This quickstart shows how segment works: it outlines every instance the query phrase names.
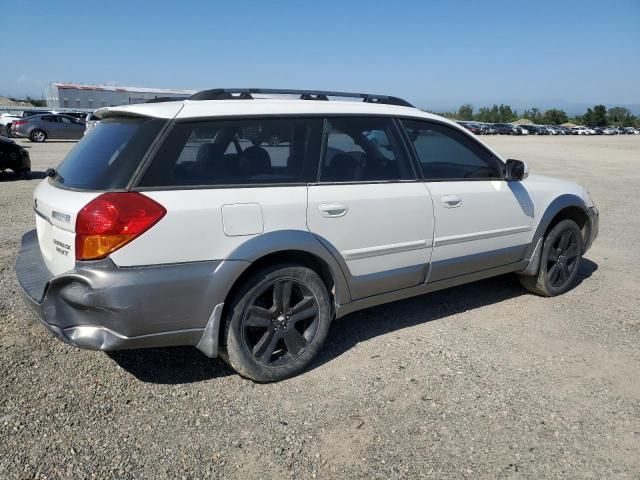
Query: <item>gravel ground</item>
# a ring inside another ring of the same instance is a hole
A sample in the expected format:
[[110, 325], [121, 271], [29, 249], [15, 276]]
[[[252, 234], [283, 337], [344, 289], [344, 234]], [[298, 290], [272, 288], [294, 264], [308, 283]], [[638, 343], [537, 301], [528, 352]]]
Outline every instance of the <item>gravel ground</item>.
[[[485, 139], [503, 154], [528, 161], [531, 171], [577, 180], [589, 188], [601, 212], [601, 234], [581, 268], [579, 286], [561, 298], [545, 299], [526, 294], [510, 275], [356, 313], [334, 323], [322, 355], [307, 373], [279, 384], [260, 385], [241, 379], [220, 361], [210, 360], [191, 348], [142, 350], [107, 354], [75, 349], [57, 341], [35, 322], [20, 298], [13, 268], [21, 235], [35, 224], [29, 197], [38, 180], [22, 181], [0, 174], [0, 345], [0, 478], [499, 478], [640, 478], [640, 252], [636, 243], [640, 225], [640, 136], [610, 137], [495, 137]], [[27, 143], [37, 172], [56, 165], [73, 143], [54, 142], [38, 145]]]

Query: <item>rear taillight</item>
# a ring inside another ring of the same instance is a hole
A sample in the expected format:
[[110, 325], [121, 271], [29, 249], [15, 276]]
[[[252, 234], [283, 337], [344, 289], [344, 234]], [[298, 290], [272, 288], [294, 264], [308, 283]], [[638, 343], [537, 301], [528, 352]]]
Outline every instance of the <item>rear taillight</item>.
[[76, 222], [76, 260], [93, 260], [103, 258], [135, 239], [156, 224], [166, 213], [166, 209], [150, 198], [136, 192], [125, 192], [121, 193], [105, 193], [96, 198], [79, 211]]
[[17, 120], [13, 122], [12, 125], [15, 126], [23, 125], [27, 123], [27, 121], [21, 120]]

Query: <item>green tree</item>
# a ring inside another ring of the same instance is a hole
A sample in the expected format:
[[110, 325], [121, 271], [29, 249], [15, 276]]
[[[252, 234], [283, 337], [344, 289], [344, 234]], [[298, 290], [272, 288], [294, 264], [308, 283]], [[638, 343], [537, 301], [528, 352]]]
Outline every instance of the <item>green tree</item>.
[[465, 104], [461, 106], [460, 106], [458, 110], [457, 117], [461, 120], [473, 120], [474, 116], [474, 109], [472, 105], [470, 104]]
[[481, 107], [478, 113], [474, 118], [478, 121], [485, 122], [490, 122], [491, 120], [491, 112], [489, 108], [485, 107]]
[[629, 109], [622, 107], [613, 107], [608, 110], [607, 115], [608, 122], [617, 126], [633, 126], [637, 123], [637, 118], [633, 115]]
[[559, 125], [568, 121], [568, 117], [566, 113], [562, 110], [556, 109], [550, 109], [545, 111], [544, 115], [542, 117], [542, 123], [549, 125]]
[[592, 108], [594, 109], [588, 108], [583, 118], [584, 123], [589, 126], [605, 126], [608, 124], [607, 113], [607, 108], [603, 105], [597, 105]]
[[539, 124], [542, 123], [542, 115], [539, 109], [534, 107], [529, 110], [525, 110], [523, 114], [523, 117], [530, 120], [535, 124]]
[[498, 108], [498, 122], [502, 123], [511, 122], [517, 118], [517, 112], [514, 112], [509, 105], [501, 104]]
[[25, 101], [29, 103], [30, 103], [36, 107], [46, 107], [46, 101], [43, 99], [37, 100], [39, 99], [35, 99], [29, 96], [28, 95]]

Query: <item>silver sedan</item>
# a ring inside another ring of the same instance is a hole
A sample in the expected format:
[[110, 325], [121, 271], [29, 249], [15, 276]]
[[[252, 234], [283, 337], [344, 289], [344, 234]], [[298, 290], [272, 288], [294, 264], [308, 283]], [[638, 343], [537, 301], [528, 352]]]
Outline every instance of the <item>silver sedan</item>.
[[85, 127], [85, 123], [82, 121], [70, 116], [58, 114], [46, 114], [27, 117], [13, 122], [11, 129], [11, 133], [16, 136], [28, 138], [32, 141], [37, 142], [43, 142], [49, 139], [81, 139], [84, 133]]

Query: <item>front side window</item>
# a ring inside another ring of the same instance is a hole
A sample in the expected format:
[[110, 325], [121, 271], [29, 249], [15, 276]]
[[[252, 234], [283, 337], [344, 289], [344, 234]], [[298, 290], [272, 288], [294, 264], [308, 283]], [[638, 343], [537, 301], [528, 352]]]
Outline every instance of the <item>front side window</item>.
[[324, 158], [321, 164], [320, 177], [320, 182], [362, 182], [411, 180], [415, 178], [415, 174], [407, 157], [401, 147], [397, 137], [392, 119], [377, 117], [347, 117], [328, 119], [326, 127], [326, 142]]
[[205, 186], [255, 184], [281, 184], [304, 183], [310, 167], [315, 171], [319, 155], [321, 119], [260, 119], [182, 122], [175, 125], [142, 179], [140, 186], [147, 187]]
[[503, 178], [502, 169], [502, 162], [495, 158], [479, 144], [471, 139], [465, 134], [445, 125], [428, 122], [408, 120], [403, 120], [402, 123], [416, 151], [425, 179], [430, 180], [462, 180], [499, 179]]

